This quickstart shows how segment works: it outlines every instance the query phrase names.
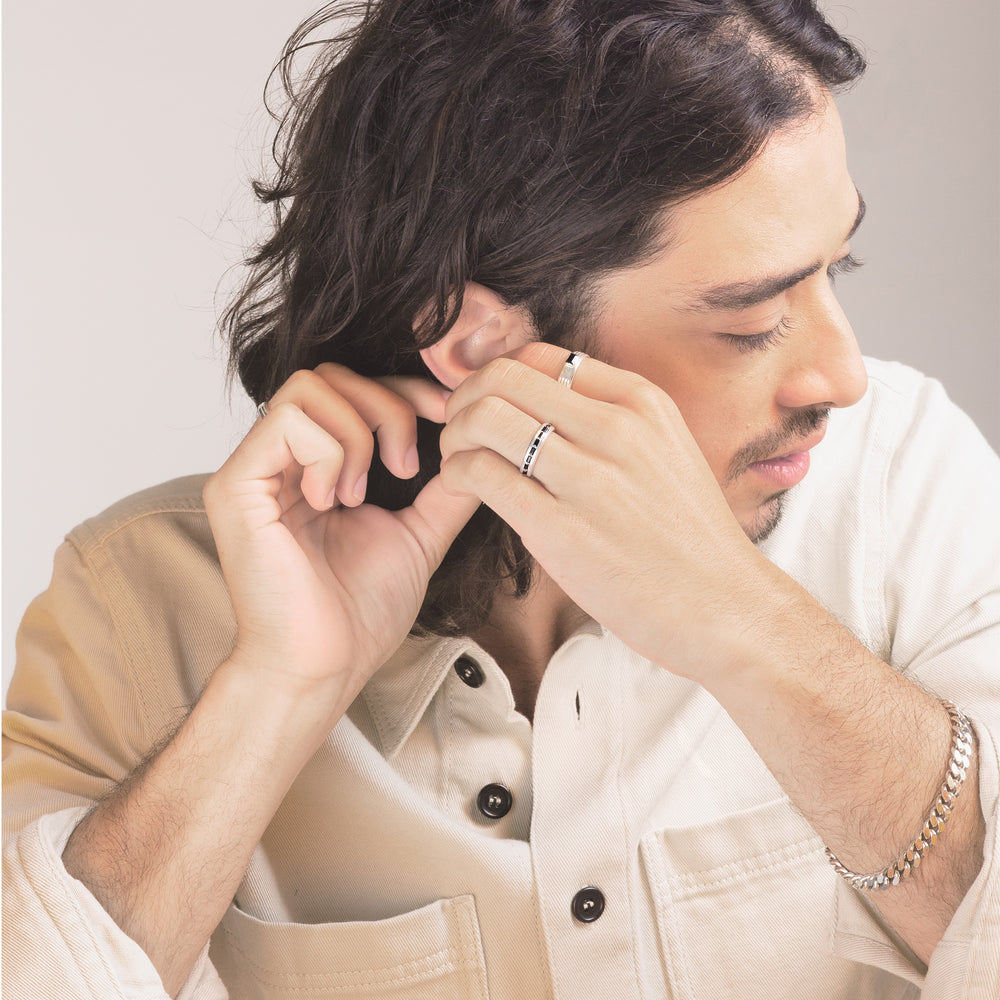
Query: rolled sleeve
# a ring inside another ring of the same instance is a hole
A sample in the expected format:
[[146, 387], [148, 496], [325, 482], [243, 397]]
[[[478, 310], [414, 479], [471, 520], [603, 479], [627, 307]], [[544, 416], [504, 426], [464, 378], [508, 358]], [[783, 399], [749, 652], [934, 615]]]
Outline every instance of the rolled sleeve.
[[1000, 460], [965, 414], [949, 401], [939, 382], [910, 373], [919, 382], [899, 423], [885, 479], [880, 527], [870, 547], [871, 568], [880, 580], [881, 611], [891, 664], [927, 690], [956, 704], [970, 719], [978, 741], [978, 793], [987, 828], [982, 867], [924, 970], [902, 942], [894, 940], [872, 909], [846, 884], [837, 888], [840, 906], [834, 945], [840, 955], [894, 972], [920, 988], [922, 1000], [993, 1000], [1000, 995], [1000, 868], [997, 857], [998, 803], [1000, 799], [1000, 540]]
[[[82, 806], [43, 816], [7, 842], [3, 854], [3, 943], [4, 961], [3, 996], [9, 1000], [26, 1000], [40, 996], [74, 998], [120, 998], [124, 1000], [169, 1000], [155, 967], [139, 946], [123, 932], [81, 882], [69, 875], [62, 862], [62, 853], [73, 830], [88, 811]], [[223, 1000], [229, 995], [210, 962], [206, 946], [177, 1000]]]
[[[172, 489], [79, 526], [57, 551], [50, 586], [28, 608], [17, 635], [17, 662], [3, 717], [3, 996], [12, 1000], [42, 997], [162, 999], [167, 996], [155, 967], [136, 942], [119, 927], [82, 882], [69, 875], [61, 857], [71, 833], [90, 809], [114, 788], [183, 720], [227, 639], [225, 602], [205, 595], [220, 594], [210, 540], [194, 499], [176, 498]], [[178, 996], [187, 1000], [218, 1000], [228, 993], [208, 958], [207, 946]], [[178, 670], [177, 663], [195, 663], [196, 677]]]

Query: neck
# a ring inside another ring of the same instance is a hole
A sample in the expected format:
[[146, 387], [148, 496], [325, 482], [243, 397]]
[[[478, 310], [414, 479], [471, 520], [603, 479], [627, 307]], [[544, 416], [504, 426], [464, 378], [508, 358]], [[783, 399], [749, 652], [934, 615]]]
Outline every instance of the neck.
[[538, 568], [536, 579], [526, 597], [517, 598], [505, 593], [497, 599], [488, 622], [473, 638], [495, 659], [509, 679], [518, 711], [531, 719], [542, 676], [554, 653], [588, 617]]

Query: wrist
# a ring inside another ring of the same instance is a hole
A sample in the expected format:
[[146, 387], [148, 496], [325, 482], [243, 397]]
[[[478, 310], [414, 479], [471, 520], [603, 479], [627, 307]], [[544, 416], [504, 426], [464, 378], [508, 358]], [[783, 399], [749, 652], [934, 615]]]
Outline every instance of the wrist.
[[298, 762], [295, 773], [318, 748], [345, 712], [358, 692], [347, 678], [337, 676], [318, 678], [303, 677], [277, 668], [255, 656], [237, 648], [215, 671], [200, 699], [196, 711], [216, 708], [230, 717], [239, 734], [252, 733], [256, 753], [273, 754], [276, 758], [289, 763]]

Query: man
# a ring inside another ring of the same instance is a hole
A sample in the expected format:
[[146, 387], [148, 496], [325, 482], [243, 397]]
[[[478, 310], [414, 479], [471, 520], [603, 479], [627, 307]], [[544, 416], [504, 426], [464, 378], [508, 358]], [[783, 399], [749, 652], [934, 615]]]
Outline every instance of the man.
[[343, 49], [328, 46], [292, 112], [278, 178], [261, 196], [280, 205], [274, 235], [256, 254], [247, 288], [227, 316], [236, 368], [263, 415], [216, 475], [178, 481], [129, 499], [77, 530], [59, 554], [52, 586], [26, 615], [7, 722], [6, 946], [14, 995], [283, 996], [994, 996], [1000, 982], [1000, 892], [995, 855], [1000, 587], [995, 514], [999, 462], [935, 384], [897, 365], [865, 364], [831, 289], [863, 214], [830, 90], [859, 76], [860, 57], [805, 2], [394, 2], [373, 6]]

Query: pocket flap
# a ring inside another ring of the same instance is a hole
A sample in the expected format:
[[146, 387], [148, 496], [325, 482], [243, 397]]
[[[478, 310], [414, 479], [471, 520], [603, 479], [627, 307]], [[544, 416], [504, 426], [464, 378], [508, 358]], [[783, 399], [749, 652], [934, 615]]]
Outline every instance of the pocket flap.
[[382, 920], [316, 924], [274, 923], [257, 919], [233, 905], [226, 914], [213, 941], [212, 959], [233, 996], [274, 1000], [304, 995], [390, 997], [408, 1000], [428, 1000], [432, 997], [487, 998], [485, 969], [474, 899], [470, 894], [432, 903], [414, 911]]

